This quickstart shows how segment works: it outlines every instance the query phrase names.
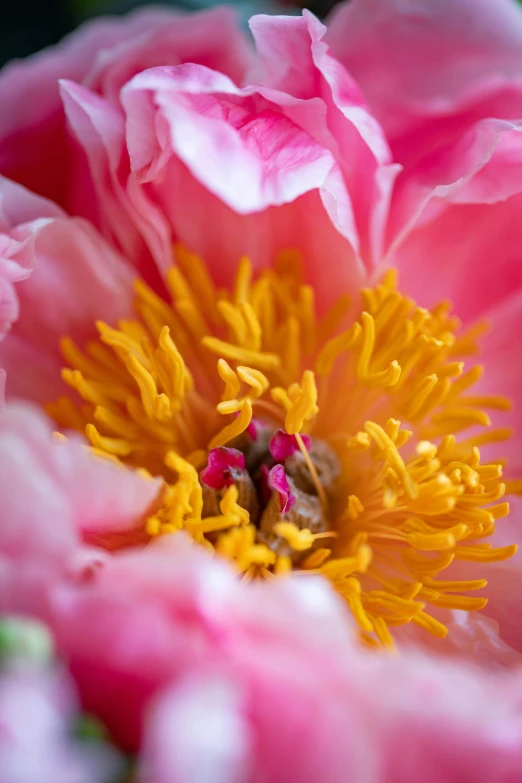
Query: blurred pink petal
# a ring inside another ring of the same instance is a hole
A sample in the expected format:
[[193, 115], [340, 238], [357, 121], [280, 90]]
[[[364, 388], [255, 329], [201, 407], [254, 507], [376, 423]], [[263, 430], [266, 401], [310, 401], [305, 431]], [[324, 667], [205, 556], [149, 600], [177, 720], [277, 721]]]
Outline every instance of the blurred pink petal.
[[0, 672], [0, 783], [92, 783], [108, 783], [118, 771], [118, 765], [101, 744], [97, 747], [92, 744], [83, 745], [71, 736], [78, 711], [73, 686], [64, 672], [25, 666]]
[[409, 654], [399, 657], [369, 656], [353, 648], [345, 649], [345, 670], [331, 675], [322, 668], [308, 676], [302, 656], [295, 656], [291, 663], [258, 658], [255, 679], [244, 666], [219, 663], [195, 677], [164, 690], [155, 702], [147, 725], [140, 781], [154, 783], [175, 783], [186, 780], [225, 781], [304, 781], [318, 779], [329, 781], [415, 783], [421, 779], [434, 783], [515, 783], [522, 765], [522, 673], [485, 675], [472, 667], [465, 668], [441, 662], [435, 667], [431, 659]]
[[[50, 600], [48, 620], [56, 636], [58, 648], [69, 660], [87, 709], [100, 716], [125, 748], [137, 744], [143, 720], [143, 708], [150, 698], [162, 685], [211, 665], [217, 658], [232, 661], [239, 655], [245, 667], [254, 669], [260, 660], [289, 661], [298, 645], [305, 666], [314, 667], [322, 660], [329, 671], [337, 671], [341, 663], [341, 649], [349, 637], [349, 623], [343, 606], [320, 580], [278, 580], [272, 583], [241, 585], [228, 565], [210, 556], [178, 535], [142, 552], [115, 555], [98, 568], [85, 583], [57, 586]], [[124, 711], [120, 709], [122, 700], [127, 704]], [[90, 629], [87, 639], [84, 633], [86, 627]]]
[[241, 712], [241, 693], [236, 682], [208, 674], [189, 678], [161, 694], [148, 722], [142, 761], [138, 780], [144, 783], [175, 783], [179, 781], [204, 781], [208, 783], [241, 783], [251, 777], [253, 770], [250, 758], [252, 740], [247, 722]]
[[[132, 273], [117, 252], [107, 244], [92, 226], [84, 220], [64, 217], [50, 202], [41, 199], [5, 179], [0, 181], [0, 189], [5, 195], [9, 207], [5, 209], [0, 243], [0, 292], [5, 289], [8, 307], [0, 311], [0, 327], [2, 314], [6, 329], [20, 315], [7, 340], [0, 345], [0, 364], [9, 374], [7, 393], [46, 403], [63, 392], [64, 387], [60, 378], [60, 369], [63, 363], [59, 348], [61, 336], [70, 335], [81, 344], [96, 334], [95, 319], [100, 318], [112, 321], [129, 313], [132, 299]], [[39, 208], [43, 214], [38, 220], [31, 218]], [[11, 282], [24, 280], [15, 292]]]
[[31, 193], [15, 183], [0, 177], [0, 341], [19, 315], [19, 301], [13, 284], [25, 279], [29, 276], [32, 270], [31, 263], [24, 251], [25, 246], [30, 243], [30, 228], [32, 220], [38, 225], [44, 225], [47, 219], [60, 217], [62, 213], [60, 209], [50, 202]]
[[36, 407], [21, 403], [13, 403], [6, 406], [0, 417], [0, 490], [2, 523], [0, 534], [2, 558], [23, 564], [30, 559], [53, 562], [59, 567], [80, 547], [82, 535], [126, 530], [133, 527], [155, 499], [159, 486], [157, 482], [93, 456], [76, 435], [63, 444], [53, 440], [51, 423]]

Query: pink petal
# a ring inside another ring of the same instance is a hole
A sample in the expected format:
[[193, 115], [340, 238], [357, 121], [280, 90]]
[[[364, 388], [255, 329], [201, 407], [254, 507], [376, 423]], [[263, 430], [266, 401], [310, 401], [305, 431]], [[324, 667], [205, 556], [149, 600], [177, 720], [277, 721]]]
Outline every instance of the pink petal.
[[82, 743], [74, 737], [75, 724], [80, 710], [73, 685], [65, 671], [19, 665], [14, 664], [10, 670], [4, 667], [0, 675], [0, 724], [2, 728], [0, 739], [0, 783], [71, 783], [104, 783], [121, 772], [119, 760], [103, 743]]
[[72, 551], [82, 534], [124, 531], [135, 526], [156, 497], [160, 486], [159, 482], [142, 477], [133, 471], [119, 467], [92, 455], [81, 439], [69, 438], [65, 444], [53, 441], [51, 423], [36, 407], [26, 404], [14, 403], [7, 405], [0, 419], [0, 460], [2, 464], [0, 472], [3, 522], [0, 537], [0, 547], [3, 554], [23, 559], [30, 552], [42, 557], [47, 550], [58, 552]]
[[522, 39], [522, 17], [513, 3], [482, 0], [478, 4], [470, 0], [457, 4], [445, 1], [435, 5], [424, 0], [419, 3], [376, 0], [366, 3], [357, 0], [333, 14], [326, 41], [359, 82], [373, 110], [387, 132], [395, 160], [402, 168], [395, 187], [387, 232], [387, 243], [395, 249], [419, 219], [426, 223], [443, 208], [443, 202], [476, 203], [501, 200], [521, 190], [518, 161], [521, 146], [519, 108], [521, 87], [514, 80], [522, 73], [517, 53]]
[[[471, 665], [459, 666], [410, 652], [399, 656], [371, 655], [349, 644], [343, 648], [343, 666], [330, 657], [331, 670], [320, 664], [320, 650], [301, 646], [299, 656], [279, 638], [279, 645], [250, 646], [254, 640], [245, 635], [242, 643], [228, 650], [221, 660], [164, 689], [152, 705], [146, 729], [142, 779], [156, 783], [188, 779], [297, 781], [306, 780], [406, 783], [450, 781], [454, 783], [506, 783], [517, 780], [522, 760], [522, 676], [520, 670], [500, 675], [485, 672]], [[208, 732], [188, 731], [188, 726], [209, 726]], [[212, 740], [217, 734], [223, 739], [218, 747]], [[239, 739], [235, 747], [231, 740], [234, 732]]]
[[31, 274], [32, 266], [24, 255], [23, 250], [31, 232], [30, 221], [35, 221], [34, 225], [44, 225], [47, 219], [61, 216], [61, 210], [50, 202], [31, 193], [19, 185], [0, 176], [0, 341], [18, 318], [19, 310], [19, 300], [13, 284], [25, 279]]
[[281, 104], [281, 111], [332, 152], [339, 164], [349, 192], [357, 226], [357, 237], [349, 235], [340, 229], [367, 262], [372, 255], [378, 255], [381, 247], [383, 226], [379, 214], [389, 197], [396, 168], [390, 165], [391, 154], [382, 129], [370, 112], [360, 89], [347, 71], [332, 57], [324, 40], [326, 29], [312, 14], [304, 10], [302, 18], [292, 17], [262, 16], [253, 17], [250, 21], [262, 67], [260, 78], [263, 96]]
[[245, 717], [242, 713], [242, 694], [237, 684], [212, 674], [197, 674], [178, 685], [165, 690], [152, 706], [142, 757], [141, 770], [138, 780], [144, 783], [170, 783], [174, 780], [185, 781], [212, 781], [216, 783], [242, 783], [253, 771], [248, 759], [251, 753], [251, 730]]
[[246, 73], [254, 64], [253, 50], [248, 39], [239, 26], [237, 16], [232, 8], [217, 7], [195, 13], [186, 14], [169, 9], [152, 9], [142, 8], [123, 19], [132, 24], [133, 35], [124, 34], [116, 45], [100, 53], [85, 78], [85, 84], [92, 90], [104, 96], [113, 104], [118, 105], [121, 88], [137, 73], [156, 66], [175, 65], [185, 62], [199, 63], [225, 74], [238, 84], [243, 83]]
[[[19, 279], [34, 270], [30, 278], [17, 288], [20, 315], [8, 338], [0, 348], [0, 364], [8, 371], [8, 392], [45, 403], [53, 400], [64, 388], [60, 379], [60, 369], [63, 364], [58, 348], [61, 336], [68, 335], [82, 344], [96, 334], [95, 319], [100, 318], [111, 323], [130, 312], [132, 298], [131, 273], [119, 255], [106, 244], [91, 225], [79, 219], [56, 217], [16, 224], [16, 213], [10, 217], [14, 224], [9, 232], [0, 236], [0, 240], [5, 246], [0, 263], [0, 272], [9, 264], [11, 279]], [[8, 323], [18, 315], [17, 299], [11, 299], [11, 306], [7, 313]], [[25, 219], [24, 198], [19, 198], [19, 214]], [[20, 189], [30, 202], [35, 197]], [[5, 182], [7, 194], [13, 186]]]
[[518, 250], [522, 237], [522, 232], [516, 219], [522, 206], [522, 197], [512, 197], [497, 204], [453, 205], [445, 209], [432, 221], [418, 227], [392, 256], [389, 261], [398, 268], [401, 285], [423, 305], [428, 307], [445, 298], [451, 298], [457, 315], [468, 325], [485, 316], [522, 287], [522, 267], [518, 259]]
[[[210, 557], [199, 547], [192, 545], [181, 535], [163, 537], [158, 544], [140, 552], [112, 556], [90, 579], [81, 585], [57, 587], [50, 599], [49, 616], [60, 649], [71, 663], [85, 706], [104, 720], [117, 740], [127, 747], [136, 746], [144, 717], [144, 706], [157, 690], [171, 681], [181, 681], [193, 671], [200, 672], [220, 659], [234, 663], [234, 656], [240, 655], [246, 668], [256, 658], [261, 660], [270, 652], [277, 659], [279, 649], [285, 650], [284, 661], [298, 648], [307, 659], [333, 661], [326, 669], [334, 670], [347, 637], [348, 619], [342, 605], [321, 580], [309, 579], [304, 586], [291, 580], [279, 580], [258, 585], [241, 585], [232, 569], [224, 562]], [[320, 624], [321, 634], [313, 632]]]
[[482, 340], [482, 355], [479, 359], [484, 362], [485, 370], [484, 376], [477, 386], [477, 391], [488, 394], [504, 394], [514, 403], [512, 409], [506, 413], [492, 413], [493, 426], [511, 427], [513, 431], [511, 438], [497, 445], [495, 450], [491, 448], [482, 450], [487, 457], [493, 455], [507, 458], [508, 462], [505, 471], [506, 476], [513, 478], [520, 478], [522, 474], [522, 396], [520, 354], [517, 337], [522, 327], [522, 293], [519, 280], [520, 273], [518, 269], [513, 279], [513, 295], [505, 300], [501, 300], [486, 313], [486, 317], [491, 326], [489, 332]]
[[522, 42], [522, 17], [515, 3], [507, 0], [439, 0], [435, 3], [426, 0], [353, 0], [337, 7], [329, 20], [327, 40], [334, 54], [346, 67], [361, 87], [376, 117], [380, 121], [393, 145], [402, 135], [411, 134], [425, 119], [433, 121], [434, 116], [455, 114], [479, 98], [490, 97], [515, 81], [522, 72], [519, 53]]
[[[90, 173], [100, 206], [96, 220], [102, 232], [120, 248], [129, 260], [134, 263], [143, 277], [150, 278], [154, 271], [151, 260], [137, 226], [133, 222], [129, 213], [129, 205], [120, 171], [128, 159], [124, 145], [124, 119], [119, 109], [86, 88], [66, 80], [60, 80], [60, 91], [64, 106], [65, 113], [71, 129], [83, 149], [88, 162]], [[78, 194], [81, 198], [82, 181], [76, 183], [73, 177], [72, 188], [78, 188]]]
[[[123, 17], [98, 19], [85, 24], [56, 47], [51, 47], [23, 61], [13, 63], [4, 69], [0, 78], [0, 98], [11, 110], [0, 120], [0, 171], [69, 208], [72, 213], [92, 216], [92, 186], [86, 171], [82, 173], [83, 191], [70, 192], [85, 161], [68, 136], [58, 90], [58, 79], [85, 82], [117, 104], [120, 86], [132, 76], [145, 68], [160, 64], [176, 64], [186, 59], [219, 68], [239, 81], [251, 63], [251, 52], [245, 37], [238, 28], [233, 13], [225, 9], [214, 9], [189, 17], [170, 10], [144, 8]], [[213, 34], [217, 26], [220, 36]]]
[[88, 70], [97, 51], [112, 44], [126, 33], [126, 25], [112, 20], [95, 20], [64, 40], [60, 47], [47, 49], [29, 58], [9, 64], [0, 74], [0, 98], [3, 105], [9, 105], [11, 110], [3, 114], [0, 123], [0, 171], [39, 193], [64, 205], [67, 200], [68, 179], [71, 154], [58, 89], [58, 79], [65, 77], [80, 81]]
[[[287, 203], [301, 195], [324, 185], [335, 166], [332, 156], [292, 123], [278, 115], [268, 103], [264, 110], [253, 102], [254, 88], [239, 89], [225, 76], [200, 66], [187, 64], [172, 68], [156, 68], [138, 75], [122, 90], [122, 101], [128, 117], [128, 144], [132, 170], [140, 171], [142, 182], [150, 181], [166, 165], [169, 150], [161, 150], [160, 144], [170, 143], [172, 149], [207, 188], [240, 214], [259, 211], [269, 206]], [[166, 137], [156, 140], [141, 115], [150, 120], [155, 116], [154, 105], [160, 109], [157, 121]]]
[[429, 223], [448, 203], [465, 204], [494, 204], [522, 191], [522, 179], [519, 174], [522, 151], [522, 123], [486, 118], [480, 120], [445, 142], [438, 140], [438, 149], [432, 151], [429, 139], [425, 139], [424, 147], [418, 160], [405, 167], [397, 179], [388, 227], [388, 239], [393, 248], [397, 247], [417, 224]]
[[[353, 236], [350, 213], [351, 207], [339, 167], [332, 154], [292, 121], [281, 115], [279, 104], [285, 99], [272, 92], [269, 100], [256, 97], [256, 87], [240, 89], [224, 76], [199, 66], [187, 65], [176, 68], [152, 69], [134, 78], [123, 90], [122, 99], [127, 115], [127, 142], [134, 176], [141, 185], [140, 205], [145, 215], [159, 205], [169, 220], [175, 237], [202, 254], [215, 271], [218, 282], [229, 279], [241, 255], [249, 254], [256, 265], [271, 262], [277, 251], [289, 246], [302, 249], [311, 281], [317, 283], [318, 299], [332, 295], [327, 275], [318, 276], [312, 260], [332, 258], [345, 281], [357, 279], [361, 272], [352, 252], [333, 226], [346, 235]], [[137, 188], [132, 187], [132, 199], [137, 198]], [[252, 211], [260, 214], [246, 217]], [[321, 201], [334, 224], [327, 216]]]

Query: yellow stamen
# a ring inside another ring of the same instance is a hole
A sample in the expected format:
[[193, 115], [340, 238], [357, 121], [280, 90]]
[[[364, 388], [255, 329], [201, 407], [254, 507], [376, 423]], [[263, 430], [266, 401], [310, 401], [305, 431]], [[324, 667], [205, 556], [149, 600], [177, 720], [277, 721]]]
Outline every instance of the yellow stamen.
[[[65, 336], [60, 345], [67, 366], [62, 372], [63, 381], [82, 399], [81, 405], [64, 396], [47, 408], [59, 426], [84, 431], [95, 454], [150, 476], [163, 476], [163, 488], [142, 529], [150, 537], [183, 531], [208, 550], [231, 561], [244, 580], [273, 578], [296, 567], [301, 574], [322, 574], [348, 603], [365, 645], [393, 648], [394, 627], [410, 623], [442, 639], [449, 630], [430, 614], [433, 607], [479, 612], [488, 598], [473, 592], [487, 590], [487, 564], [511, 558], [517, 546], [493, 548], [487, 540], [510, 511], [504, 493], [522, 493], [522, 481], [502, 479], [502, 460], [482, 465], [480, 447], [508, 439], [511, 431], [496, 422], [511, 404], [502, 396], [473, 394], [473, 387], [485, 371], [479, 364], [467, 369], [462, 357], [476, 353], [482, 325], [463, 332], [447, 301], [428, 311], [400, 293], [395, 272], [390, 269], [379, 284], [361, 291], [359, 306], [344, 295], [318, 323], [313, 289], [303, 283], [300, 259], [295, 252], [281, 252], [274, 267], [255, 277], [250, 259], [242, 258], [232, 290], [219, 293], [201, 258], [176, 245], [177, 265], [168, 272], [166, 282], [173, 301], [167, 302], [140, 280], [134, 284], [136, 317], [113, 325], [97, 322], [99, 337], [83, 350]], [[268, 546], [240, 502], [240, 485], [232, 484], [219, 492], [212, 515], [206, 515], [201, 475], [210, 450], [224, 446], [244, 448], [253, 416], [271, 431], [282, 426], [296, 441], [311, 481], [311, 508], [321, 504], [322, 533], [313, 533], [306, 525], [306, 492], [301, 488], [291, 517], [283, 513], [272, 529], [277, 544]], [[340, 461], [341, 476], [328, 483], [328, 469], [315, 460], [318, 452], [305, 446], [304, 431]], [[444, 579], [444, 570], [457, 561], [477, 562], [476, 579]], [[282, 540], [301, 558], [278, 554]]]

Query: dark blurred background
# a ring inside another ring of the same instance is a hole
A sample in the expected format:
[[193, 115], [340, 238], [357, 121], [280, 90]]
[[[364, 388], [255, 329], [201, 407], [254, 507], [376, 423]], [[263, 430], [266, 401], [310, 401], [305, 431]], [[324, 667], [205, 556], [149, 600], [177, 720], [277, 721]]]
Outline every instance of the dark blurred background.
[[[72, 30], [85, 19], [103, 14], [119, 14], [146, 3], [135, 0], [2, 0], [0, 14], [0, 65], [13, 58], [26, 56], [48, 45], [56, 42], [68, 32]], [[235, 0], [226, 4], [236, 5], [240, 14], [245, 20], [254, 13], [291, 13], [299, 10], [300, 0]], [[211, 0], [169, 0], [154, 4], [168, 5], [189, 10], [201, 9], [216, 4]], [[303, 0], [306, 6], [319, 16], [324, 16], [336, 0]]]

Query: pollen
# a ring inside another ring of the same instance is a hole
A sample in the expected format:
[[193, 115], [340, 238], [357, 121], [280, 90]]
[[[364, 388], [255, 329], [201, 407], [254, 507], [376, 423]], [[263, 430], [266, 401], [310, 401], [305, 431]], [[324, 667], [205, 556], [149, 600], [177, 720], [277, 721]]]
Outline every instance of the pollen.
[[[211, 552], [232, 562], [241, 579], [275, 578], [292, 570], [304, 575], [321, 574], [346, 601], [364, 645], [392, 647], [395, 627], [412, 624], [437, 637], [447, 636], [443, 610], [479, 611], [487, 603], [482, 565], [512, 557], [516, 546], [494, 548], [488, 540], [509, 511], [501, 463], [482, 463], [480, 447], [509, 438], [507, 429], [493, 429], [488, 412], [509, 410], [508, 399], [471, 393], [484, 369], [469, 358], [477, 353], [482, 325], [464, 330], [446, 301], [426, 310], [400, 292], [396, 274], [390, 270], [375, 286], [361, 290], [353, 301], [344, 296], [319, 318], [312, 288], [304, 282], [298, 254], [282, 252], [272, 267], [255, 275], [247, 257], [240, 260], [235, 281], [228, 290], [217, 290], [201, 258], [177, 246], [177, 263], [167, 276], [170, 302], [139, 280], [135, 283], [134, 318], [113, 324], [97, 322], [98, 337], [82, 347], [65, 336], [60, 344], [65, 364], [61, 376], [71, 392], [47, 407], [60, 428], [84, 431], [95, 455], [164, 480], [161, 496], [142, 526], [145, 540], [183, 532]], [[443, 572], [459, 560], [477, 563], [476, 579], [459, 580]]]

